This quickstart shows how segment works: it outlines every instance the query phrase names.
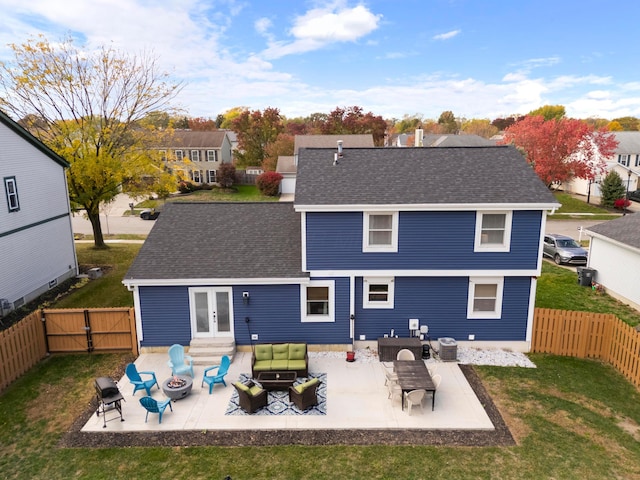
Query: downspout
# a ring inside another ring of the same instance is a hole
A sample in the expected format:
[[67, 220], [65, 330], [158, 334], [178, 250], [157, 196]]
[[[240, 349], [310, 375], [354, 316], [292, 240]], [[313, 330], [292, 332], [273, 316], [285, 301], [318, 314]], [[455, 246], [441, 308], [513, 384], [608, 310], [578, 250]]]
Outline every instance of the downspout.
[[354, 351], [355, 349], [355, 277], [352, 275], [350, 278], [350, 328], [351, 350]]

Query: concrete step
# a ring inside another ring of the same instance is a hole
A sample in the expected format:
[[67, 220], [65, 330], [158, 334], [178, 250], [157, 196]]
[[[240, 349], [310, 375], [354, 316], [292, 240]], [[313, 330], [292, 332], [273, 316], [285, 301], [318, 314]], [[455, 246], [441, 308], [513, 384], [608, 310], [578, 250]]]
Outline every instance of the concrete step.
[[235, 342], [233, 338], [199, 338], [191, 340], [188, 354], [192, 357], [194, 365], [219, 365], [223, 356], [225, 355], [229, 356], [232, 362], [236, 351]]

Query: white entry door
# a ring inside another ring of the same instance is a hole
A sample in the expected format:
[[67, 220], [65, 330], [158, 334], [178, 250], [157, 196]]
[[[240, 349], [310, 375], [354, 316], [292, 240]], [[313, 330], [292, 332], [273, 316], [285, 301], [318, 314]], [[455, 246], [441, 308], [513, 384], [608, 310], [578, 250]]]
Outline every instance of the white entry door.
[[232, 289], [228, 287], [209, 287], [205, 288], [197, 287], [189, 288], [192, 337], [196, 338], [207, 337], [234, 337], [233, 327], [232, 296]]

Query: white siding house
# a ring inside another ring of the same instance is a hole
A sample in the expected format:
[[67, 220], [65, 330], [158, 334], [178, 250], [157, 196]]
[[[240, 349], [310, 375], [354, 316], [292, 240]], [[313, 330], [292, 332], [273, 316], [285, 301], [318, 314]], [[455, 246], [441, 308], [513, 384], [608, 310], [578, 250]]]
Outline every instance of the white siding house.
[[71, 220], [71, 216], [65, 171], [68, 163], [49, 149], [0, 110], [0, 193], [0, 316], [32, 300], [67, 279], [76, 275], [78, 271]]
[[629, 304], [635, 308], [640, 310], [640, 234], [640, 213], [633, 213], [620, 218], [602, 223], [589, 228], [585, 231], [590, 237], [589, 266], [596, 270], [595, 281], [605, 287], [607, 293]]

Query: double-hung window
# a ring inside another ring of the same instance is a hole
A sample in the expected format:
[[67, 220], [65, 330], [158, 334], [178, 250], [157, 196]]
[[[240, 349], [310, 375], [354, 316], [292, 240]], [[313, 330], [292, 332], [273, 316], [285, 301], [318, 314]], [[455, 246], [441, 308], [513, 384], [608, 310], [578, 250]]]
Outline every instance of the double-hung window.
[[176, 150], [175, 153], [175, 157], [176, 161], [180, 162], [183, 161], [184, 156], [184, 152], [181, 150]]
[[301, 285], [301, 322], [335, 322], [334, 281], [312, 281], [307, 285]]
[[197, 150], [191, 150], [190, 153], [190, 160], [194, 162], [198, 162], [199, 160], [199, 153], [201, 153]]
[[207, 161], [211, 162], [215, 162], [216, 160], [216, 151], [214, 150], [207, 150]]
[[202, 181], [202, 172], [199, 170], [195, 170], [191, 173], [193, 173], [193, 181], [197, 183], [201, 183]]
[[159, 150], [160, 157], [162, 161], [167, 161], [167, 151], [165, 150]]
[[208, 170], [207, 172], [208, 178], [207, 183], [215, 183], [216, 181], [216, 175], [217, 171], [215, 170]]
[[512, 212], [477, 212], [476, 219], [476, 225], [474, 251], [501, 252], [510, 252]]
[[629, 157], [631, 157], [627, 154], [619, 154], [618, 157], [618, 163], [619, 163], [624, 166], [629, 166]]
[[363, 252], [397, 252], [398, 248], [398, 212], [364, 212], [363, 217]]
[[20, 210], [16, 179], [12, 176], [13, 177], [5, 177], [4, 182], [5, 190], [9, 212], [15, 212]]
[[363, 308], [371, 308], [390, 309], [394, 308], [394, 277], [364, 277], [363, 282]]
[[501, 317], [501, 310], [502, 304], [504, 279], [500, 277], [470, 277], [469, 282], [467, 318], [478, 318], [493, 319]]

